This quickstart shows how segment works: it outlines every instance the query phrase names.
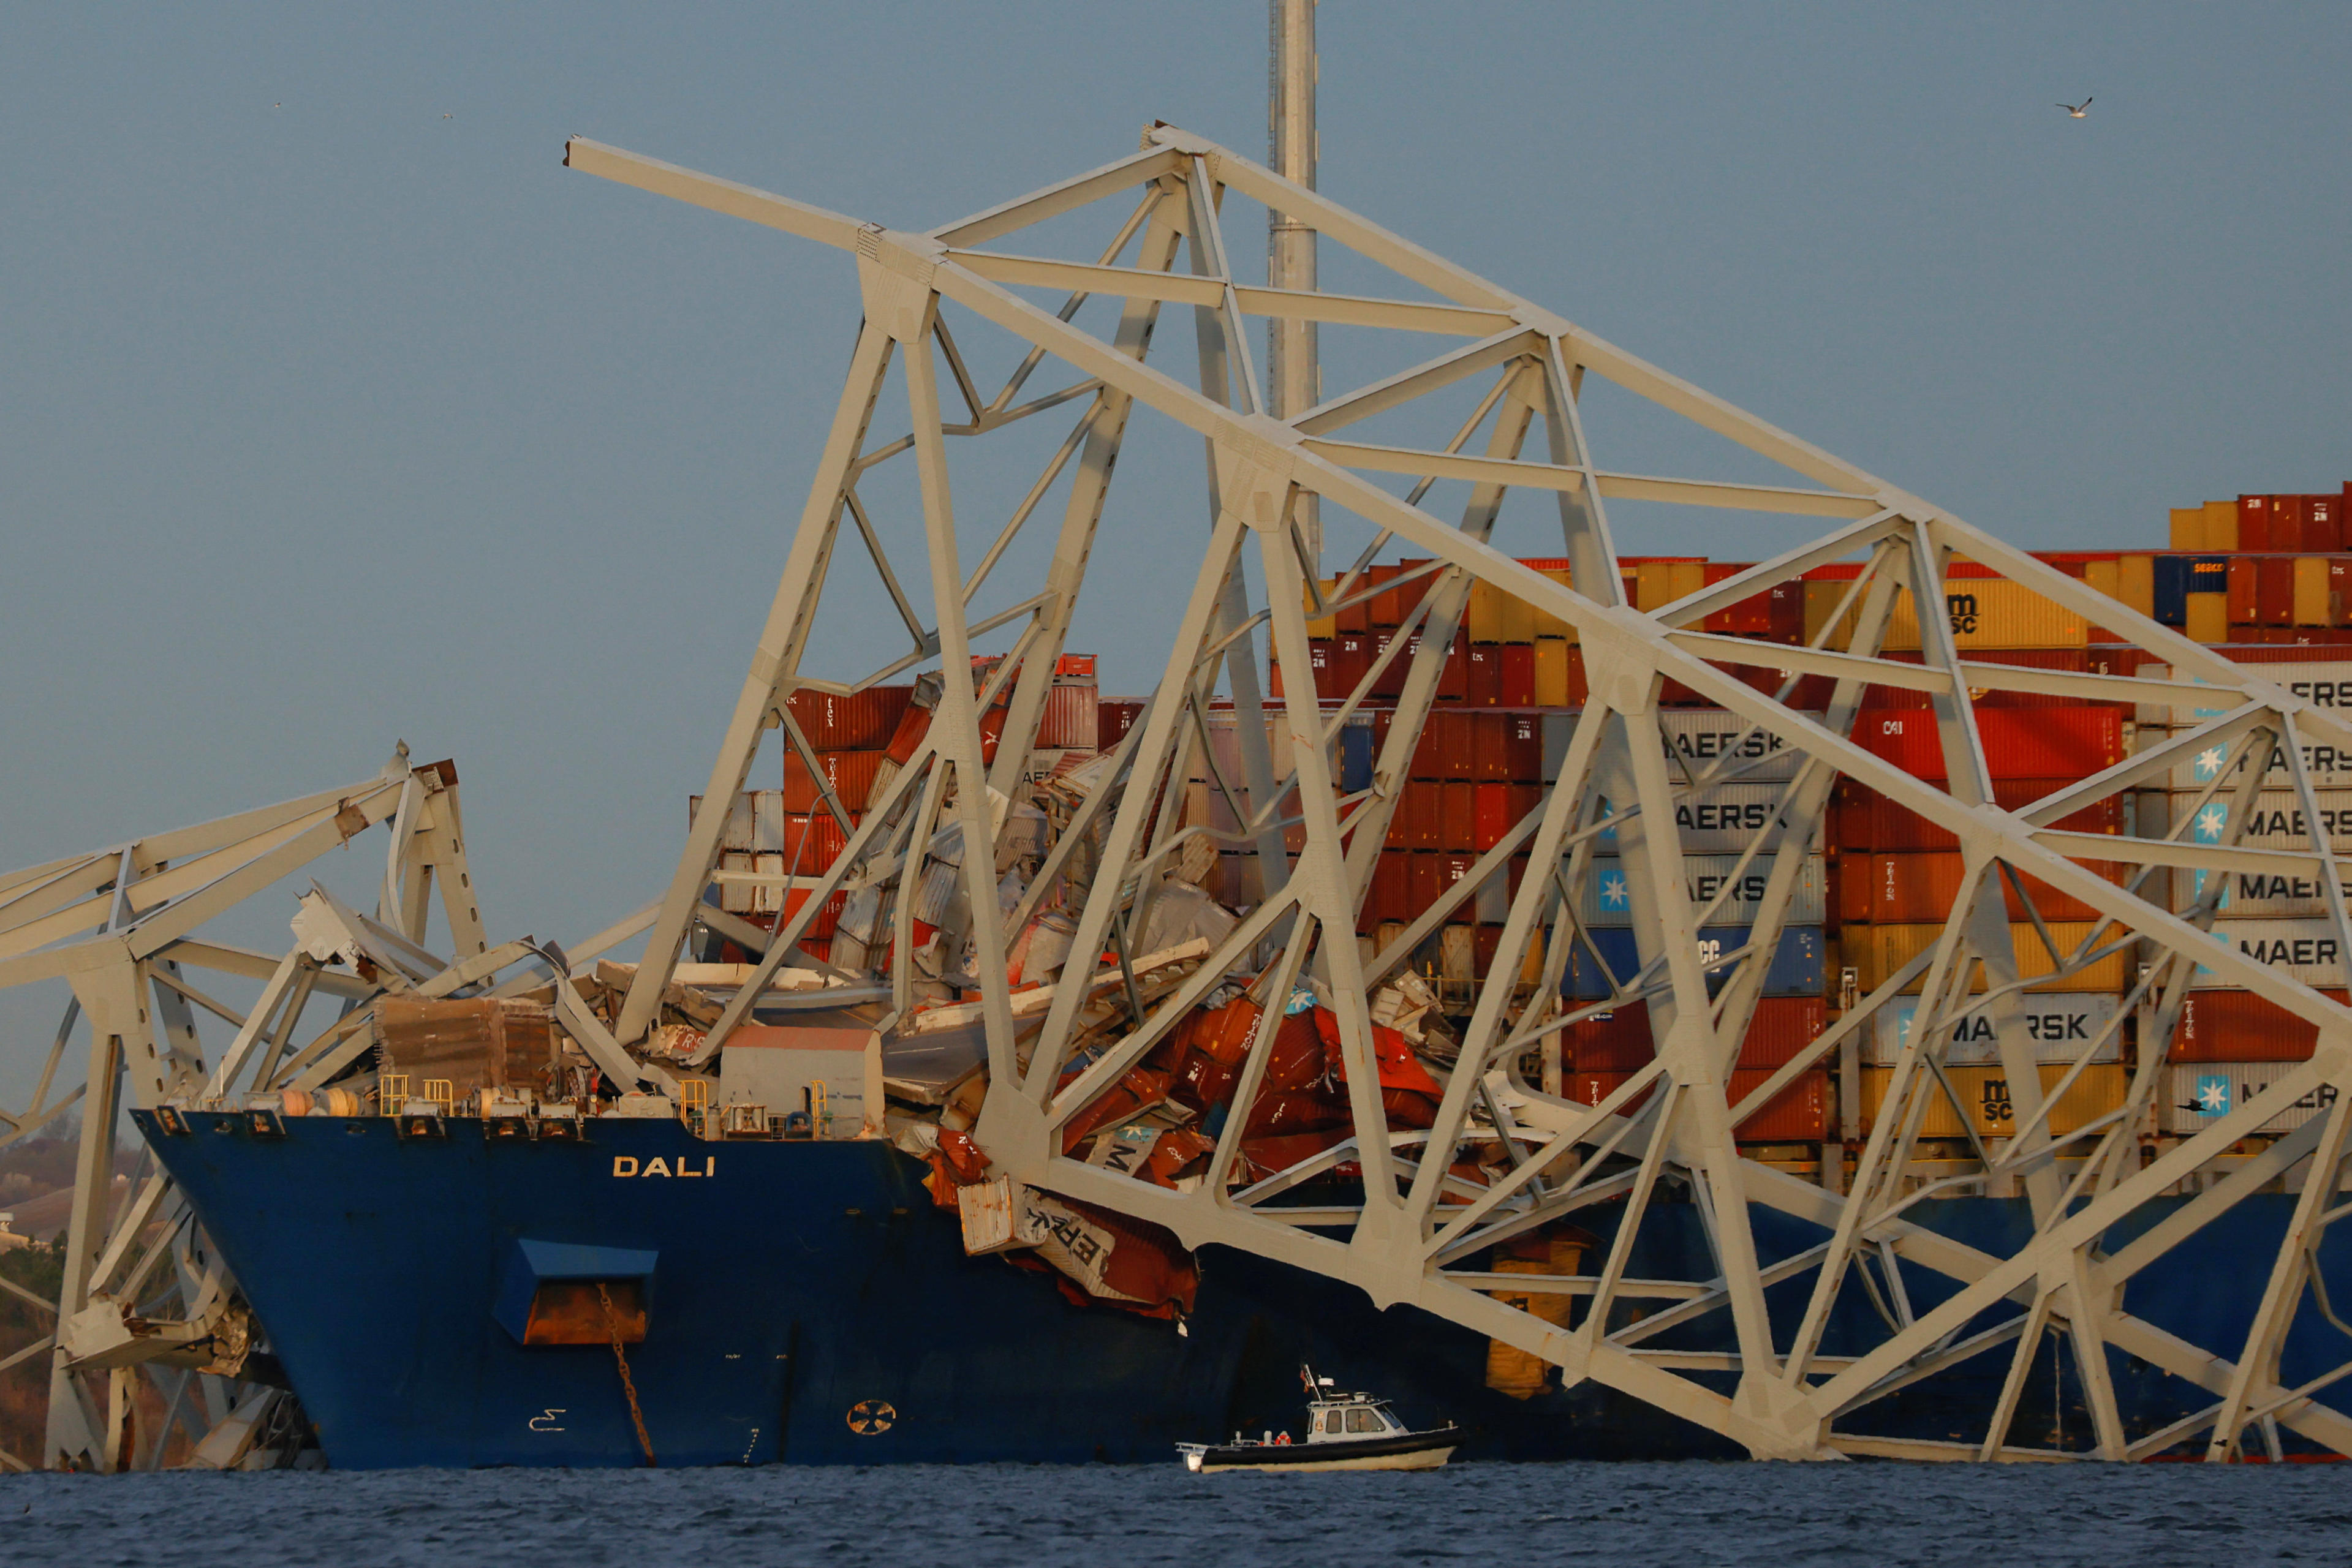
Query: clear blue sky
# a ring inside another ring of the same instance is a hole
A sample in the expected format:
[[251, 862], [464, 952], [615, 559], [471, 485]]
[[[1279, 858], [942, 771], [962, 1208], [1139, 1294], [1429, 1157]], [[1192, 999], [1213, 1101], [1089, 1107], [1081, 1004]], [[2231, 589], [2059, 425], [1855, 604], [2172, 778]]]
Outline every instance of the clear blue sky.
[[[838, 255], [562, 171], [562, 139], [577, 132], [901, 226], [923, 227], [1128, 152], [1155, 117], [1263, 155], [1265, 22], [1262, 4], [616, 7], [574, 1], [558, 7], [11, 5], [0, 25], [0, 506], [9, 550], [0, 580], [0, 863], [16, 864], [372, 773], [395, 739], [460, 762], [483, 908], [494, 933], [575, 937], [658, 888], [772, 587], [856, 319], [851, 268]], [[1324, 5], [1323, 187], [1339, 199], [1983, 526], [2039, 547], [2158, 542], [2167, 507], [2249, 490], [2333, 488], [2347, 476], [2352, 10], [2341, 5]], [[1083, 628], [1118, 686], [1143, 684], [1119, 618], [1159, 631], [1163, 583], [1138, 579]], [[329, 880], [365, 892], [374, 848], [324, 862]], [[1692, 529], [1645, 545], [1737, 553]], [[1191, 492], [1171, 502], [1179, 543], [1201, 516]], [[254, 939], [284, 942], [275, 905]], [[2081, 122], [2053, 104], [2096, 95]]]

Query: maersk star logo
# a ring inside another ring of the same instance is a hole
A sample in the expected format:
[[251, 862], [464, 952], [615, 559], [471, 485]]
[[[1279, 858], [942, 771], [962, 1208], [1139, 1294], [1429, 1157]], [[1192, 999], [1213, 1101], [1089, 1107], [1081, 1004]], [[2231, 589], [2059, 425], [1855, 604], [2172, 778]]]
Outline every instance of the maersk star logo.
[[2198, 752], [2193, 763], [2194, 776], [2198, 781], [2208, 781], [2219, 776], [2227, 757], [2227, 747], [2222, 746], [2213, 746]]
[[2195, 840], [2200, 843], [2221, 843], [2227, 819], [2227, 809], [2220, 803], [2209, 803], [2197, 813], [2193, 829]]
[[1604, 875], [1601, 880], [1600, 896], [1601, 907], [1609, 910], [1623, 910], [1629, 908], [1629, 890], [1622, 873], [1612, 873]]
[[2231, 1108], [2231, 1082], [2227, 1075], [2199, 1075], [2194, 1082], [2195, 1110], [2200, 1116], [2216, 1117], [2227, 1114]]

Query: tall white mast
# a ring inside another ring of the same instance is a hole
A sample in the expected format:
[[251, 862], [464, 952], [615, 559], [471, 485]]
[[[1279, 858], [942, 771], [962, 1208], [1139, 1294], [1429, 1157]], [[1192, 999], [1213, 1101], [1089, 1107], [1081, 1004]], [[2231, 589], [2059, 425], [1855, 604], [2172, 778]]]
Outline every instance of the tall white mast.
[[[1271, 167], [1275, 172], [1312, 191], [1317, 185], [1318, 140], [1316, 109], [1318, 66], [1315, 25], [1316, 0], [1269, 0], [1270, 44], [1269, 109]], [[1273, 416], [1288, 419], [1316, 405], [1321, 397], [1316, 323], [1277, 317], [1269, 321], [1268, 388]], [[1297, 216], [1269, 208], [1268, 281], [1271, 287], [1312, 292], [1317, 287], [1317, 234]], [[1299, 497], [1301, 532], [1318, 560], [1321, 540], [1318, 498], [1310, 494]]]

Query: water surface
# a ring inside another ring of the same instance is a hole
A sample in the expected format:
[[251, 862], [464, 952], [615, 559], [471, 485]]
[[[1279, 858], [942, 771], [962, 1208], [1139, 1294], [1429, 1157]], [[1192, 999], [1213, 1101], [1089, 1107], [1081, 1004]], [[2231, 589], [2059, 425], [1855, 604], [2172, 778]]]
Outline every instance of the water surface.
[[2128, 1568], [2227, 1568], [2278, 1562], [2352, 1563], [2352, 1466], [1935, 1467], [1886, 1464], [1467, 1464], [1424, 1475], [1192, 1476], [1173, 1465], [1153, 1468], [994, 1466], [583, 1472], [514, 1471], [0, 1478], [0, 1564], [278, 1564], [593, 1565], [859, 1563], [921, 1568], [1261, 1564], [1275, 1568], [1357, 1568], [1370, 1563], [1463, 1561], [1491, 1568], [1560, 1563], [1788, 1568], [1818, 1563], [2128, 1564]]

